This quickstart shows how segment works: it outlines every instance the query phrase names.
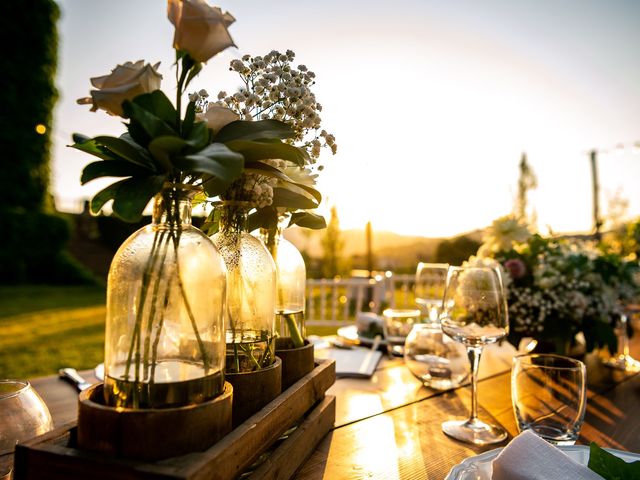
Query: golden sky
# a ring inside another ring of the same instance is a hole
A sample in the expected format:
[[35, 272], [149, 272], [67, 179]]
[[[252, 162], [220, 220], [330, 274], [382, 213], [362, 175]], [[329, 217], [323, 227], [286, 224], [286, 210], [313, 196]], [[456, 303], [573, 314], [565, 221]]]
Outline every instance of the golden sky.
[[[375, 229], [422, 236], [452, 235], [484, 226], [512, 209], [521, 152], [525, 151], [540, 185], [531, 197], [542, 229], [549, 225], [554, 231], [588, 231], [591, 227], [591, 182], [587, 151], [599, 148], [603, 211], [616, 191], [629, 202], [628, 216], [640, 216], [640, 156], [630, 148], [640, 139], [640, 55], [639, 2], [570, 0], [401, 1], [248, 1], [219, 3], [238, 19], [230, 30], [239, 48], [212, 59], [193, 86], [216, 94], [219, 90], [234, 91], [238, 79], [226, 69], [230, 60], [245, 53], [263, 54], [273, 49], [296, 51], [298, 61], [317, 73], [316, 97], [323, 105], [323, 126], [337, 137], [338, 155], [325, 157], [320, 186], [328, 206], [336, 204], [343, 228], [360, 228], [370, 219]], [[58, 82], [61, 94], [55, 120], [54, 190], [61, 208], [71, 208], [100, 188], [100, 182], [79, 187], [80, 170], [91, 158], [67, 148], [72, 131], [90, 135], [122, 133], [120, 120], [75, 104], [75, 99], [89, 93], [89, 77], [105, 74], [118, 63], [130, 60], [162, 61], [163, 89], [168, 92], [174, 88], [171, 45], [173, 32], [162, 0], [126, 1], [62, 0], [61, 53]]]

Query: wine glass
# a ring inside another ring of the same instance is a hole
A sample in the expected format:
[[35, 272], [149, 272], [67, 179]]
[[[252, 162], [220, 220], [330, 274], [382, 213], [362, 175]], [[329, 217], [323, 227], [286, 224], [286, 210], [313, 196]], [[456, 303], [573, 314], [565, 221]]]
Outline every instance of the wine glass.
[[604, 362], [607, 366], [625, 371], [631, 373], [640, 372], [640, 362], [632, 357], [629, 350], [629, 338], [627, 332], [629, 317], [635, 313], [640, 313], [640, 308], [636, 305], [625, 305], [618, 319], [616, 326], [616, 333], [618, 342], [617, 355], [613, 355]]
[[421, 311], [428, 321], [433, 322], [437, 322], [439, 318], [447, 275], [448, 268], [449, 264], [437, 263], [428, 263], [420, 262], [417, 267], [415, 281], [415, 301]]
[[496, 342], [508, 334], [508, 316], [506, 298], [500, 273], [496, 268], [466, 266], [465, 267], [449, 267], [441, 317], [442, 330], [448, 335], [465, 346], [471, 366], [471, 412], [468, 420], [453, 420], [442, 423], [442, 429], [446, 434], [461, 441], [478, 445], [483, 445], [501, 442], [507, 437], [507, 433], [501, 427], [482, 422], [477, 415], [477, 384], [479, 364], [483, 347]]
[[[48, 408], [33, 388], [28, 381], [0, 379], [0, 460], [7, 456], [12, 455], [17, 442], [30, 439], [47, 432], [53, 429], [53, 422]], [[0, 477], [9, 473], [0, 468]], [[4, 463], [0, 461], [1, 468]]]

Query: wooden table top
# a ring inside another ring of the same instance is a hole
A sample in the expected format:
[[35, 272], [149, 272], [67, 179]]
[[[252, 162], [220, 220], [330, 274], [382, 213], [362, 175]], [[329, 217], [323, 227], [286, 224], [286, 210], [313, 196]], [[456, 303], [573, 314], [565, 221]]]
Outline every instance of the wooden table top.
[[[468, 386], [445, 392], [438, 392], [424, 387], [411, 374], [400, 359], [383, 358], [372, 379], [339, 379], [327, 393], [337, 397], [336, 425], [297, 473], [295, 479], [443, 479], [452, 467], [467, 457], [502, 446], [506, 443], [481, 447], [466, 445], [442, 434], [440, 426], [443, 421], [457, 417], [466, 418], [469, 412], [470, 394]], [[596, 354], [590, 354], [585, 359], [588, 370], [588, 399], [586, 416], [578, 445], [595, 441], [601, 446], [640, 452], [640, 375], [631, 375], [604, 367]], [[513, 347], [488, 348], [482, 358], [479, 389], [479, 417], [502, 425], [509, 432], [509, 439], [518, 432], [511, 404], [510, 385], [510, 369]], [[31, 380], [32, 384], [48, 405], [56, 427], [75, 419], [77, 414], [77, 394], [73, 386], [53, 376]], [[640, 359], [640, 335], [635, 335], [631, 354]], [[94, 381], [93, 371], [85, 371], [83, 376]]]

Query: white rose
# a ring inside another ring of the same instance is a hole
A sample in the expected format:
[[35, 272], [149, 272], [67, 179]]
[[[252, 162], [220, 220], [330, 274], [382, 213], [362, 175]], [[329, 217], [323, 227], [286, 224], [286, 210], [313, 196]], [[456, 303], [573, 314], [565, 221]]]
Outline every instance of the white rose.
[[219, 103], [211, 103], [203, 116], [203, 120], [207, 121], [208, 128], [212, 130], [214, 135], [215, 135], [226, 125], [234, 121], [239, 120], [239, 116], [229, 108], [223, 106]]
[[90, 90], [91, 97], [77, 99], [79, 104], [92, 104], [92, 112], [100, 108], [113, 115], [123, 116], [122, 103], [126, 100], [131, 100], [139, 95], [159, 89], [162, 76], [157, 70], [159, 62], [154, 65], [144, 64], [144, 60], [140, 60], [134, 63], [128, 62], [116, 66], [109, 75], [91, 78], [91, 83], [97, 90]]
[[195, 60], [199, 62], [205, 62], [220, 52], [231, 46], [236, 46], [227, 29], [236, 19], [228, 12], [224, 12], [218, 7], [213, 7], [208, 5], [205, 0], [168, 0], [168, 18], [175, 27], [174, 42], [174, 48], [185, 51]]

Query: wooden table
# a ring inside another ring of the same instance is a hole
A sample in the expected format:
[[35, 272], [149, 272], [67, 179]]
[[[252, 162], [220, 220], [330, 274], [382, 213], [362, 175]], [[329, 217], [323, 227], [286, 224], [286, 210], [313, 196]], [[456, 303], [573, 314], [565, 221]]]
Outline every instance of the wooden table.
[[[295, 479], [443, 479], [452, 467], [467, 457], [501, 446], [507, 443], [482, 447], [471, 446], [446, 437], [440, 430], [441, 422], [456, 417], [467, 417], [469, 409], [469, 388], [464, 387], [448, 392], [437, 392], [423, 387], [410, 373], [399, 359], [383, 359], [371, 380], [341, 379], [327, 392], [337, 397], [336, 426], [297, 473]], [[640, 375], [629, 375], [606, 368], [594, 353], [586, 357], [589, 384], [587, 413], [578, 444], [585, 444], [595, 440], [601, 446], [640, 452]], [[509, 438], [518, 433], [511, 405], [510, 388], [510, 359], [514, 350], [503, 348], [483, 354], [479, 392], [479, 413], [481, 418], [499, 423], [509, 432]], [[31, 382], [50, 408], [56, 427], [76, 418], [76, 394], [72, 386], [54, 377], [43, 377]], [[635, 335], [631, 354], [640, 359], [640, 335]], [[83, 372], [88, 379], [94, 379], [92, 372]]]

